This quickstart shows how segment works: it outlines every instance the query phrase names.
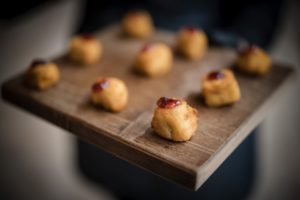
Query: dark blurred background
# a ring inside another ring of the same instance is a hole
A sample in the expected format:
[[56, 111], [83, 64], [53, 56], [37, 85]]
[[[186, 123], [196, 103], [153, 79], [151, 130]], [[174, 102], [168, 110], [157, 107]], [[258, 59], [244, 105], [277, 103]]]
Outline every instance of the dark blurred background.
[[[81, 32], [97, 31], [112, 23], [117, 23], [126, 10], [137, 8], [145, 8], [152, 14], [156, 27], [174, 31], [186, 24], [198, 26], [204, 29], [214, 45], [236, 46], [238, 41], [245, 39], [266, 48], [274, 60], [287, 63], [296, 67], [300, 66], [300, 47], [299, 43], [300, 27], [300, 2], [295, 0], [253, 1], [218, 0], [186, 1], [97, 1], [93, 0], [83, 1], [45, 1], [32, 0], [28, 1], [9, 1], [0, 3], [0, 81], [3, 81], [19, 72], [24, 71], [33, 58], [52, 58], [65, 52], [71, 35]], [[183, 189], [173, 185], [83, 143], [77, 141], [75, 137], [61, 129], [0, 100], [0, 131], [0, 199], [7, 199], [142, 199], [143, 195], [133, 197], [130, 191], [133, 188], [143, 191], [144, 195], [150, 194], [165, 195], [166, 198], [175, 196], [180, 200], [187, 195]], [[223, 199], [300, 199], [300, 152], [299, 97], [300, 81], [296, 80], [295, 84], [269, 113], [257, 132], [249, 137], [217, 171], [197, 193], [189, 196], [194, 199], [219, 199], [223, 196], [210, 195], [214, 193], [224, 194]], [[132, 173], [141, 181], [138, 188], [134, 185], [126, 186], [126, 172]], [[107, 172], [107, 177], [101, 175], [100, 167], [113, 167], [115, 164], [123, 170]], [[120, 179], [102, 183], [111, 175], [108, 173], [120, 173]], [[175, 191], [173, 196], [168, 195], [166, 190]], [[103, 160], [107, 164], [102, 166]], [[161, 187], [159, 191], [155, 187]]]

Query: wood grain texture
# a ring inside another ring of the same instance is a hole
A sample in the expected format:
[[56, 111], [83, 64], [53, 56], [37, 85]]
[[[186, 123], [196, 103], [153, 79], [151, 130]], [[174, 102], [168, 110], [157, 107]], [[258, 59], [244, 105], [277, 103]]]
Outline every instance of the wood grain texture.
[[[211, 48], [205, 57], [199, 61], [188, 61], [176, 56], [172, 71], [164, 77], [151, 79], [138, 75], [132, 71], [132, 62], [135, 55], [143, 45], [145, 41], [124, 38], [116, 25], [96, 34], [104, 45], [104, 58], [94, 66], [83, 68], [72, 64], [63, 56], [54, 60], [59, 66], [61, 70], [62, 78], [58, 85], [44, 92], [34, 91], [24, 86], [22, 74], [4, 83], [2, 87], [2, 97], [6, 100], [61, 127], [65, 128], [80, 138], [105, 150], [120, 158], [160, 176], [194, 190], [198, 189], [205, 181], [242, 141], [258, 123], [260, 123], [268, 110], [274, 105], [276, 98], [283, 95], [286, 87], [295, 73], [292, 69], [281, 64], [274, 64], [271, 73], [262, 78], [252, 77], [237, 73], [237, 78], [241, 88], [242, 100], [234, 105], [220, 108], [208, 108], [204, 106], [200, 94], [200, 78], [212, 70], [231, 66], [236, 56], [235, 52], [231, 49]], [[170, 142], [155, 135], [150, 127], [151, 120], [156, 101], [161, 96], [185, 98], [192, 106], [198, 109], [200, 115], [199, 126], [196, 134], [190, 141], [182, 143]], [[123, 112], [116, 114], [102, 110], [91, 105], [89, 98], [91, 85], [98, 76], [115, 76], [125, 81], [128, 86], [130, 97], [128, 106]], [[158, 31], [149, 41], [162, 41], [174, 47], [174, 34]]]

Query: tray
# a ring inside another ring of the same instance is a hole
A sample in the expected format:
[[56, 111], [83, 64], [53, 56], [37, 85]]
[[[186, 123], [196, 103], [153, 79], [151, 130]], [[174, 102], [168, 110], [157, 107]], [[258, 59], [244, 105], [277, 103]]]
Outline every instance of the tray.
[[[268, 110], [275, 106], [275, 99], [281, 96], [295, 73], [292, 68], [275, 62], [270, 73], [266, 77], [260, 78], [247, 76], [237, 73], [237, 79], [240, 85], [243, 99], [234, 105], [220, 108], [208, 108], [203, 105], [200, 95], [200, 78], [209, 71], [225, 67], [231, 66], [236, 56], [235, 50], [224, 48], [211, 48], [203, 59], [199, 61], [188, 61], [175, 55], [174, 65], [172, 71], [164, 77], [151, 79], [140, 76], [133, 72], [131, 64], [135, 55], [146, 41], [125, 38], [121, 34], [118, 26], [112, 26], [95, 34], [100, 38], [104, 46], [104, 58], [94, 66], [83, 68], [73, 65], [63, 56], [53, 60], [60, 66], [62, 78], [58, 85], [44, 92], [31, 90], [23, 85], [23, 73], [2, 84], [2, 97], [6, 100], [67, 130], [84, 140], [105, 150], [120, 158], [160, 176], [196, 191], [243, 140], [263, 119]], [[199, 127], [196, 134], [190, 141], [182, 143], [170, 142], [155, 135], [150, 127], [151, 120], [156, 101], [161, 96], [185, 98], [191, 105], [199, 110]], [[94, 107], [89, 100], [91, 85], [99, 75], [104, 76], [115, 76], [124, 80], [129, 88], [130, 98], [128, 107], [122, 112], [117, 114], [107, 112]], [[174, 47], [174, 34], [158, 30], [149, 41], [162, 41]]]

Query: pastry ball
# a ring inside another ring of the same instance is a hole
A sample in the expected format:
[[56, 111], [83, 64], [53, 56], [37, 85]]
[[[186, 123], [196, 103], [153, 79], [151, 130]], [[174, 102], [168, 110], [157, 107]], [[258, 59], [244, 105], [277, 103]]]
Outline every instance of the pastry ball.
[[231, 104], [239, 100], [241, 96], [239, 86], [232, 71], [228, 69], [224, 69], [219, 71], [214, 71], [205, 76], [205, 77], [202, 82], [202, 91], [205, 101], [208, 106], [216, 107]]
[[255, 45], [248, 45], [247, 47], [242, 49], [239, 53], [238, 57], [236, 61], [236, 66], [239, 70], [250, 74], [259, 75], [265, 75], [270, 70], [272, 62], [271, 59], [266, 52], [262, 49]]
[[136, 38], [146, 38], [152, 35], [154, 29], [153, 24], [151, 17], [148, 12], [140, 10], [136, 10], [138, 11], [131, 11], [126, 14], [123, 18], [121, 23], [123, 31], [126, 35]]
[[100, 78], [92, 85], [92, 89], [91, 100], [95, 105], [99, 105], [106, 109], [110, 111], [117, 112], [119, 112], [123, 110], [126, 106], [128, 102], [128, 91], [127, 87], [123, 81], [119, 79], [111, 77], [102, 77], [104, 78]]
[[171, 49], [166, 45], [162, 43], [148, 43], [139, 51], [135, 59], [134, 64], [134, 68], [139, 72], [147, 76], [152, 77], [158, 77], [164, 75], [169, 72], [172, 66], [173, 60], [173, 55]]
[[102, 46], [99, 40], [98, 40], [93, 36], [89, 34], [81, 34], [83, 35], [76, 36], [71, 40], [69, 48], [69, 58], [75, 63], [81, 65], [90, 65], [94, 64], [99, 61], [102, 55]]
[[175, 141], [188, 141], [194, 135], [198, 125], [198, 114], [197, 110], [189, 106], [186, 101], [181, 99], [161, 97], [157, 102], [157, 108], [156, 108], [152, 119], [151, 126], [157, 134], [164, 138]]
[[185, 57], [191, 60], [194, 60], [202, 58], [206, 52], [208, 48], [208, 41], [207, 37], [204, 32], [194, 27], [189, 26], [180, 30], [180, 31], [177, 37], [177, 51]]
[[41, 60], [36, 60], [31, 63], [31, 64], [25, 75], [26, 75], [25, 79], [27, 84], [31, 87], [32, 87], [39, 90], [45, 90], [57, 84], [60, 78], [60, 72], [56, 64], [52, 62], [48, 62]]

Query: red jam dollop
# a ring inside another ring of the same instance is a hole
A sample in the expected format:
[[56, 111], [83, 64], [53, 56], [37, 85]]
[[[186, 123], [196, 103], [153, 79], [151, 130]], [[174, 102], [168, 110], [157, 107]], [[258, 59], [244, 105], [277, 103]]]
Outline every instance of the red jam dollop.
[[241, 54], [247, 54], [253, 52], [255, 52], [257, 50], [258, 46], [254, 44], [250, 44], [245, 47], [240, 49], [239, 52]]
[[140, 15], [140, 11], [136, 10], [132, 10], [134, 11], [130, 11], [129, 16], [134, 17], [138, 17]]
[[81, 33], [81, 38], [83, 38], [85, 40], [90, 40], [94, 39], [94, 36], [92, 34], [88, 33], [83, 33], [82, 35]]
[[109, 84], [108, 80], [107, 79], [103, 79], [99, 81], [98, 81], [92, 85], [92, 91], [95, 92], [99, 92], [107, 88]]
[[197, 32], [198, 29], [196, 27], [192, 26], [187, 26], [185, 27], [184, 28], [184, 29], [191, 33], [193, 33]]
[[209, 80], [218, 80], [223, 78], [224, 77], [224, 73], [223, 73], [219, 71], [212, 71], [214, 72], [210, 72], [207, 77]]
[[157, 102], [157, 106], [161, 108], [174, 108], [176, 106], [181, 104], [181, 101], [177, 99], [168, 98], [164, 97], [161, 97]]
[[154, 44], [150, 43], [146, 43], [148, 44], [145, 44], [141, 50], [141, 52], [147, 52], [151, 49], [153, 48]]
[[30, 66], [32, 68], [33, 68], [39, 65], [43, 65], [47, 63], [46, 61], [39, 59], [37, 59], [33, 61], [32, 62]]

